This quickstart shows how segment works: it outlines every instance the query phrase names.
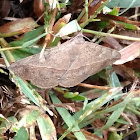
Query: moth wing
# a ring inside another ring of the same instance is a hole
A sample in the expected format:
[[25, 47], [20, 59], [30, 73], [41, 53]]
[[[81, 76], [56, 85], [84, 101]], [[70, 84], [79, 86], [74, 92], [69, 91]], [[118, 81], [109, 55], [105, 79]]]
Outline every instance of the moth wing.
[[76, 57], [76, 49], [74, 52], [71, 47], [74, 46], [66, 46], [69, 45], [69, 42], [65, 42], [67, 43], [64, 43], [59, 46], [49, 49], [46, 51], [44, 53], [43, 57], [40, 59], [39, 60], [40, 54], [37, 54], [18, 61], [12, 64], [9, 68], [12, 71], [17, 75], [26, 80], [29, 80], [34, 84], [40, 87], [45, 88], [51, 88], [57, 86], [59, 82], [59, 80], [62, 76], [67, 70], [75, 58], [73, 57]]
[[86, 42], [81, 46], [79, 55], [77, 56], [75, 60], [64, 75], [61, 78], [59, 85], [65, 87], [72, 87], [78, 84], [90, 76], [97, 73], [109, 65], [113, 64], [113, 62], [119, 58], [120, 58], [120, 53], [115, 50], [98, 45], [94, 43], [91, 44], [90, 42]]

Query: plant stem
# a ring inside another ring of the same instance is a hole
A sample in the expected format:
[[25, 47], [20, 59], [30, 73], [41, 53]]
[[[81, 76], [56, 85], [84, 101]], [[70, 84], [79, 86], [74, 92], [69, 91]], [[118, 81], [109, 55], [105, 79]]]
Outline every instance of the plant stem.
[[97, 15], [103, 8], [108, 2], [110, 0], [102, 0], [104, 1], [100, 1], [102, 2], [100, 6], [89, 19], [84, 22], [85, 23], [80, 24], [80, 27], [83, 28], [91, 22], [92, 22], [93, 19], [97, 17]]
[[130, 111], [139, 116], [140, 116], [140, 112], [136, 110], [135, 109], [130, 107], [126, 107], [126, 109]]
[[[9, 50], [5, 51], [4, 53], [9, 63], [15, 62], [15, 60], [13, 56]], [[0, 44], [2, 48], [5, 48], [10, 47], [8, 43], [2, 38], [0, 38]]]
[[19, 49], [23, 48], [20, 46], [18, 47], [12, 47], [4, 48], [0, 48], [0, 52], [10, 50]]
[[105, 33], [91, 30], [86, 29], [82, 29], [83, 32], [89, 33], [102, 36], [108, 36], [121, 39], [129, 40], [136, 41], [140, 41], [140, 38], [138, 38], [126, 36], [119, 35], [115, 34]]

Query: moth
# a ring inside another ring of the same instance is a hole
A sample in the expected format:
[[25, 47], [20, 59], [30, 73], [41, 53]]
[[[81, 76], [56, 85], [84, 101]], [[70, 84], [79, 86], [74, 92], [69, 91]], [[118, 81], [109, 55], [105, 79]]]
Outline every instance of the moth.
[[18, 76], [26, 80], [29, 80], [35, 85], [42, 88], [52, 88], [59, 85], [59, 86], [66, 87], [72, 87], [79, 84], [80, 83], [90, 76], [95, 74], [97, 73], [106, 67], [113, 64], [116, 60], [120, 59], [121, 56], [119, 52], [115, 50], [87, 41], [86, 41], [81, 37], [78, 36], [69, 40], [62, 44], [52, 48], [45, 51], [43, 57], [39, 60], [40, 54], [41, 53], [27, 57], [12, 64], [9, 68], [12, 71]]

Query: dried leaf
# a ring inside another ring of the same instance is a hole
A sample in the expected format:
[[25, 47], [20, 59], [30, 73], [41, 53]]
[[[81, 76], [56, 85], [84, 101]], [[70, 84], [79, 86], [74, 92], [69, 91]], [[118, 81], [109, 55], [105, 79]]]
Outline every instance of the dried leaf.
[[[44, 5], [42, 0], [34, 0], [34, 12], [39, 19], [40, 17], [41, 22], [44, 23], [44, 14], [43, 16], [44, 12], [44, 9], [45, 11]], [[48, 3], [48, 0], [44, 0], [44, 2]]]
[[38, 117], [37, 121], [39, 128], [42, 139], [43, 140], [57, 140], [56, 135], [56, 130], [54, 125], [52, 121], [48, 115], [46, 114], [43, 115], [39, 117]]
[[123, 48], [115, 38], [108, 36], [106, 36], [103, 40], [103, 42], [107, 43], [110, 47], [111, 45], [111, 48], [113, 48], [117, 50], [121, 50]]
[[98, 72], [103, 69], [107, 66], [113, 64], [116, 60], [120, 58], [120, 54], [118, 51], [98, 45], [97, 44], [85, 41], [82, 37], [78, 36], [56, 47], [49, 49], [44, 52], [44, 57], [40, 59], [39, 58], [40, 54], [37, 54], [26, 58], [16, 62], [9, 67], [9, 69], [19, 76], [26, 80], [29, 80], [34, 84], [40, 87], [45, 88], [51, 88], [59, 85], [65, 87], [72, 87], [78, 84], [84, 80], [88, 77]]
[[59, 30], [68, 23], [71, 17], [71, 16], [70, 12], [69, 14], [65, 15], [57, 21], [53, 27], [52, 32], [53, 30], [53, 34], [59, 33], [58, 32]]
[[[52, 28], [53, 34], [59, 33], [57, 32], [68, 23], [71, 17], [71, 14], [66, 14], [68, 15], [65, 15], [57, 21], [53, 27]], [[54, 35], [50, 34], [49, 33], [50, 37], [50, 40], [47, 40], [47, 45], [48, 47], [54, 38]]]
[[13, 21], [3, 25], [4, 26], [0, 26], [0, 33], [6, 33], [13, 32], [21, 30], [22, 30], [24, 31], [22, 32], [26, 32], [24, 30], [26, 29], [32, 29], [39, 26], [38, 25], [32, 18], [25, 18], [23, 19], [19, 19], [15, 21]]
[[[91, 15], [92, 17], [93, 13], [94, 15], [97, 10], [106, 0], [100, 0], [102, 1], [96, 0], [95, 1], [91, 1], [87, 4], [89, 4], [88, 7], [88, 17], [89, 19]], [[84, 15], [80, 20], [79, 22], [82, 23], [86, 21], [86, 14], [84, 14]]]
[[112, 68], [114, 68], [116, 73], [123, 77], [123, 79], [125, 79], [131, 82], [132, 82], [136, 79], [133, 69], [130, 68], [125, 66], [126, 65], [118, 65], [114, 67]]
[[11, 5], [9, 0], [1, 0], [0, 3], [0, 18], [4, 18], [4, 17], [8, 16], [9, 13], [11, 8]]
[[131, 61], [138, 57], [140, 54], [139, 49], [140, 51], [140, 42], [138, 41], [136, 42], [135, 42], [130, 45], [119, 51], [121, 54], [121, 59], [115, 62], [116, 63], [113, 63], [118, 65], [119, 64], [123, 64], [127, 62]]
[[61, 37], [62, 37], [66, 36], [75, 32], [77, 32], [81, 30], [81, 28], [77, 22], [77, 20], [73, 20], [61, 28], [57, 34], [55, 35]]

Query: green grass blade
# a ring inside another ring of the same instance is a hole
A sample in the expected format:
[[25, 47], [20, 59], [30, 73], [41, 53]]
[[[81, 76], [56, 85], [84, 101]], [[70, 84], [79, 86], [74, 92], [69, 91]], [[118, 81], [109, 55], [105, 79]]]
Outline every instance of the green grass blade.
[[[85, 108], [85, 110], [82, 109], [74, 114], [74, 116], [75, 120], [76, 120], [89, 109], [93, 107], [94, 106], [96, 106], [95, 110], [92, 110], [93, 112], [98, 109], [106, 103], [112, 99], [113, 99], [116, 94], [120, 91], [120, 89], [116, 89], [113, 93], [109, 94], [111, 93], [106, 93], [95, 100], [91, 102], [88, 104], [87, 105]], [[97, 107], [97, 103], [101, 103], [98, 105], [98, 108]]]
[[30, 41], [36, 38], [40, 35], [42, 34], [44, 27], [42, 27], [44, 26], [40, 27], [32, 31], [28, 32], [24, 34], [23, 38], [20, 39], [12, 42], [10, 42], [10, 46], [14, 47], [21, 46], [26, 42]]
[[18, 131], [14, 138], [14, 140], [28, 140], [28, 133], [25, 127], [21, 127]]
[[86, 110], [81, 110], [84, 111], [82, 115], [78, 117], [74, 124], [73, 125], [67, 129], [67, 131], [58, 139], [61, 140], [68, 134], [72, 131], [74, 127], [78, 125], [81, 121], [89, 115], [94, 112], [102, 106], [109, 100], [107, 99], [111, 99], [111, 97], [117, 93], [115, 89], [115, 92], [111, 93], [113, 94], [109, 93], [105, 94], [99, 98], [93, 101], [92, 105], [90, 105], [90, 108], [88, 104], [87, 106], [89, 107], [84, 109]]
[[[59, 114], [60, 114], [64, 121], [67, 125], [69, 127], [71, 127], [75, 122], [75, 120], [65, 108], [60, 107], [56, 107], [57, 110]], [[78, 140], [86, 140], [86, 139], [82, 132], [75, 132], [73, 131], [80, 131], [80, 129], [77, 124], [72, 130], [72, 132], [74, 132], [74, 136], [75, 135]], [[61, 103], [61, 102], [50, 90], [50, 96], [52, 100], [53, 103]], [[62, 138], [58, 139], [61, 140], [61, 139]]]
[[[122, 87], [118, 78], [118, 77], [115, 72], [113, 72], [109, 74], [109, 82], [111, 87]], [[120, 98], [115, 98], [113, 99], [117, 100], [122, 97], [118, 97]], [[120, 91], [119, 94], [122, 94], [122, 91]], [[111, 66], [111, 68], [112, 68], [112, 67]], [[108, 69], [108, 68], [107, 67], [107, 69]], [[109, 69], [110, 69], [110, 68], [109, 67]]]
[[[107, 123], [99, 130], [96, 132], [94, 133], [98, 133], [98, 132], [108, 128], [114, 124], [114, 122], [116, 122], [118, 118], [119, 118], [126, 106], [131, 100], [133, 93], [134, 92], [129, 93], [128, 95], [122, 103], [116, 105], [115, 108], [117, 105], [117, 108], [116, 109], [108, 119]], [[110, 111], [113, 111], [111, 109], [112, 109], [114, 108], [112, 107], [109, 109], [111, 110], [107, 109], [105, 112], [108, 110]]]
[[41, 38], [48, 34], [49, 33], [44, 33], [42, 34], [37, 37], [36, 38], [24, 43], [22, 46], [23, 47], [28, 47], [35, 43], [37, 41]]
[[39, 111], [38, 110], [34, 110], [31, 112], [30, 113], [26, 118], [26, 124], [28, 127], [33, 125], [36, 121], [37, 119], [40, 115]]
[[86, 20], [88, 20], [88, 0], [85, 0], [85, 8], [86, 16]]
[[45, 115], [44, 116], [40, 116], [37, 120], [37, 121], [39, 128], [42, 139], [43, 140], [56, 140], [56, 131], [53, 123], [49, 116]]
[[13, 77], [19, 85], [23, 93], [33, 102], [38, 106], [40, 106], [40, 105], [35, 96], [34, 96], [32, 91], [31, 90], [20, 77], [14, 75]]

